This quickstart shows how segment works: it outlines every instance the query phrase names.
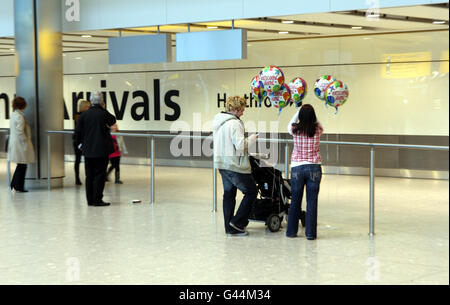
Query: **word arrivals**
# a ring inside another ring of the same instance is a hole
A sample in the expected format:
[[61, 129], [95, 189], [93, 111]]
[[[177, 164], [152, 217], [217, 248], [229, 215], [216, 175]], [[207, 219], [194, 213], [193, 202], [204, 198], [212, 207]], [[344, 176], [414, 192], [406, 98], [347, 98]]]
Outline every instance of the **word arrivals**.
[[4, 105], [5, 119], [9, 120], [10, 114], [9, 116], [10, 104], [9, 96], [5, 93], [1, 93], [0, 96], [0, 101], [4, 100]]
[[198, 292], [191, 291], [188, 289], [184, 292], [180, 292], [179, 299], [182, 300], [205, 300], [209, 303], [211, 300], [213, 296], [214, 292], [204, 292], [196, 291]]
[[[130, 111], [131, 117], [134, 121], [150, 120], [150, 113], [152, 112], [154, 121], [160, 121], [162, 118], [161, 111], [162, 107], [161, 102], [160, 83], [160, 79], [153, 79], [153, 109], [151, 112], [149, 95], [146, 91], [140, 90], [131, 92], [129, 91], [123, 91], [121, 97], [114, 91], [102, 91], [103, 97], [108, 109], [115, 116], [118, 121], [123, 120], [126, 111], [131, 97], [132, 101], [133, 99]], [[178, 90], [168, 90], [164, 96], [164, 105], [171, 110], [165, 114], [163, 119], [166, 121], [175, 121], [180, 117], [181, 113], [180, 105], [172, 100], [173, 97], [179, 97], [180, 94]], [[90, 99], [91, 92], [86, 92], [86, 97], [83, 92], [72, 92], [72, 108], [74, 115], [77, 111], [77, 104], [80, 99]], [[106, 80], [100, 80], [101, 88], [106, 88]], [[70, 119], [66, 108], [65, 107], [65, 120]], [[107, 106], [112, 106], [112, 110], [111, 108]]]

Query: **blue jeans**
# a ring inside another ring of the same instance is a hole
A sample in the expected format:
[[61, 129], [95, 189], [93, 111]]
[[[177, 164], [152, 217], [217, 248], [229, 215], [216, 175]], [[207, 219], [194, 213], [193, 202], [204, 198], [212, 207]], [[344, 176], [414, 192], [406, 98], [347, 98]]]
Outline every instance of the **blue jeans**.
[[[230, 221], [239, 228], [244, 228], [249, 224], [248, 218], [251, 212], [252, 206], [257, 197], [258, 191], [254, 180], [251, 174], [243, 174], [227, 170], [219, 169], [222, 179], [224, 191], [223, 196], [223, 209], [225, 229], [226, 233], [234, 233], [237, 231], [229, 225]], [[244, 195], [236, 214], [234, 215], [236, 200], [237, 189], [239, 189]]]
[[296, 235], [298, 231], [299, 219], [304, 188], [306, 185], [306, 198], [307, 202], [306, 217], [306, 225], [305, 234], [307, 238], [317, 238], [317, 223], [318, 197], [322, 173], [321, 165], [317, 164], [307, 164], [298, 166], [292, 168], [291, 175], [291, 184], [292, 198], [288, 218], [288, 226], [286, 236], [292, 237]]

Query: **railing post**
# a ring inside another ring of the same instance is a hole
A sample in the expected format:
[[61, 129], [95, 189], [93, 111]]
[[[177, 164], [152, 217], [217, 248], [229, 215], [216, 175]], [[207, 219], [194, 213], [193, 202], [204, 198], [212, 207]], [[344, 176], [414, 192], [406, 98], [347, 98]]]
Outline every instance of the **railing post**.
[[289, 149], [289, 145], [286, 141], [285, 146], [285, 179], [289, 179], [289, 171], [288, 160], [289, 156], [288, 158]]
[[151, 199], [150, 203], [152, 203], [152, 205], [155, 201], [155, 160], [155, 140], [153, 136], [151, 138], [151, 152], [150, 150], [151, 156]]
[[375, 153], [374, 148], [372, 145], [370, 148], [370, 174], [369, 172], [370, 178], [370, 198], [369, 225], [369, 235], [372, 236], [375, 234], [374, 231], [374, 157]]
[[8, 158], [7, 163], [7, 177], [8, 181], [7, 184], [8, 189], [10, 188], [11, 178], [11, 170], [10, 161]]
[[51, 174], [51, 164], [50, 160], [51, 153], [50, 148], [51, 144], [50, 133], [47, 132], [47, 183], [48, 191], [50, 191], [51, 187], [51, 182], [50, 178]]

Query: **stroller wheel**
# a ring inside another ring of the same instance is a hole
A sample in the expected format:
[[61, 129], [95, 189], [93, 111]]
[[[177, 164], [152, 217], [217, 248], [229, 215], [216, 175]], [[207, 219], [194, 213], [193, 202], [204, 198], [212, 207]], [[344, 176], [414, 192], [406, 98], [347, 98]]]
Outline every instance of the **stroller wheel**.
[[271, 232], [275, 232], [279, 231], [279, 230], [281, 226], [281, 219], [278, 215], [274, 214], [273, 214], [271, 215], [270, 215], [267, 221], [267, 225], [269, 229]]

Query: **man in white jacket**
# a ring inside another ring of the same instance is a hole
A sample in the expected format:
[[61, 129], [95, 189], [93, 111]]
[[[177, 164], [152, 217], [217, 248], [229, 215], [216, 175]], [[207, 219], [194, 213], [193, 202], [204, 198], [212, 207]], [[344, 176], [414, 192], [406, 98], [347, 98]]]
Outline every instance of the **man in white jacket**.
[[[246, 108], [246, 102], [244, 98], [238, 96], [234, 96], [227, 99], [226, 104], [226, 112], [221, 112], [215, 116], [213, 124], [214, 150], [214, 163], [216, 168], [218, 168], [221, 175], [224, 189], [223, 202], [223, 207], [225, 230], [228, 236], [245, 236], [249, 234], [245, 229], [248, 224], [248, 218], [253, 204], [257, 196], [258, 191], [254, 180], [251, 174], [251, 167], [248, 155], [248, 147], [255, 143], [257, 138], [256, 133], [245, 139], [245, 130], [244, 125], [240, 118]], [[234, 216], [237, 188], [245, 195], [235, 215]]]

